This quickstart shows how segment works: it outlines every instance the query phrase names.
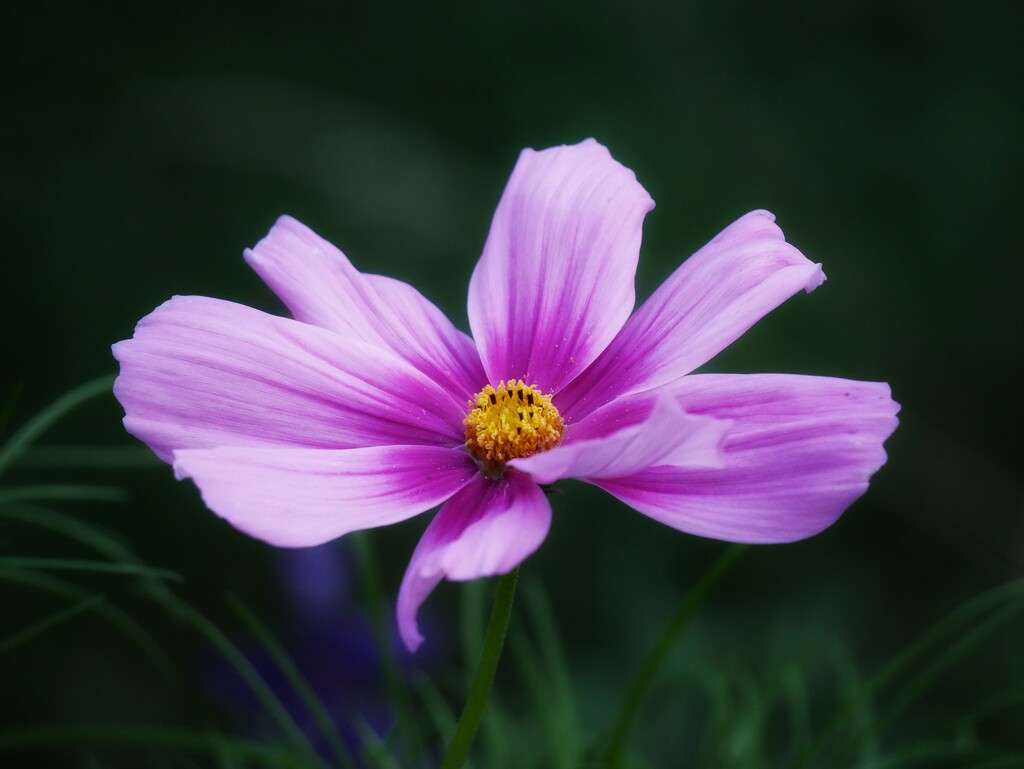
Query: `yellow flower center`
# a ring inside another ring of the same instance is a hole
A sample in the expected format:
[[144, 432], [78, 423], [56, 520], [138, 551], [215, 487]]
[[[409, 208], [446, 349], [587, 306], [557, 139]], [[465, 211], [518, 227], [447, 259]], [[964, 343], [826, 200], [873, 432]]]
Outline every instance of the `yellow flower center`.
[[552, 405], [550, 396], [546, 396], [535, 386], [527, 386], [520, 379], [506, 383], [502, 380], [496, 389], [489, 384], [469, 402], [471, 409], [464, 420], [467, 449], [489, 469], [496, 469], [510, 459], [529, 456], [555, 447], [561, 442], [565, 427], [558, 410]]

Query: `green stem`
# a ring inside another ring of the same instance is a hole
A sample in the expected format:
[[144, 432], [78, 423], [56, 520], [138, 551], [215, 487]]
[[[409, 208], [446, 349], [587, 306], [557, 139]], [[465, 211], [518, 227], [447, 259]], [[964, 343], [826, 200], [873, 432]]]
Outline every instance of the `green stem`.
[[441, 769], [461, 769], [467, 757], [482, 718], [502, 652], [511, 616], [519, 571], [519, 567], [500, 577], [492, 610], [481, 653], [468, 698], [445, 755]]
[[614, 769], [622, 765], [624, 749], [634, 720], [653, 679], [683, 628], [712, 589], [730, 569], [746, 549], [747, 545], [733, 545], [724, 552], [686, 597], [652, 649], [631, 687], [613, 732], [607, 755], [607, 764]]

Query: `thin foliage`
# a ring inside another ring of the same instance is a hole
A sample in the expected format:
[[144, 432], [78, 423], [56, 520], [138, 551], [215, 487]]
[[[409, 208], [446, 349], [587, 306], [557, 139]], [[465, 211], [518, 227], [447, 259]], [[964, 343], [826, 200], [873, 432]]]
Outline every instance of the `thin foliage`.
[[105, 376], [93, 380], [73, 389], [31, 418], [0, 447], [0, 477], [9, 468], [11, 464], [39, 438], [48, 429], [73, 410], [94, 398], [110, 394], [114, 379], [114, 376]]
[[250, 630], [258, 639], [263, 647], [270, 655], [274, 663], [285, 676], [292, 689], [300, 698], [314, 720], [322, 736], [330, 747], [338, 765], [344, 769], [354, 769], [355, 765], [353, 756], [343, 742], [330, 715], [306, 678], [298, 668], [295, 663], [271, 632], [243, 602], [236, 596], [229, 594], [228, 601], [232, 608]]
[[[812, 769], [909, 769], [950, 766], [998, 769], [1023, 765], [1018, 747], [989, 744], [981, 727], [989, 718], [1006, 717], [1024, 708], [1024, 683], [1012, 680], [942, 720], [924, 706], [929, 692], [977, 656], [1024, 614], [1024, 579], [989, 589], [955, 608], [874, 671], [866, 671], [841, 636], [819, 637], [809, 628], [784, 628], [777, 640], [753, 639], [723, 649], [724, 630], [700, 610], [742, 549], [732, 548], [692, 587], [641, 665], [616, 717], [604, 725], [587, 719], [576, 687], [582, 672], [566, 647], [556, 613], [541, 583], [531, 576], [523, 581], [499, 678], [500, 698], [493, 695], [480, 725], [481, 738], [449, 765], [472, 768], [635, 769], [688, 765], [703, 769]], [[146, 617], [126, 606], [140, 597], [225, 660], [253, 696], [270, 727], [255, 742], [224, 727], [118, 723], [13, 723], [0, 727], [0, 760], [35, 750], [73, 750], [82, 766], [104, 766], [105, 749], [130, 750], [153, 766], [280, 767], [299, 769], [428, 769], [441, 761], [441, 746], [461, 729], [456, 715], [478, 659], [494, 647], [485, 637], [492, 583], [471, 583], [460, 587], [459, 629], [464, 661], [460, 670], [406, 671], [399, 658], [371, 534], [351, 538], [394, 726], [382, 733], [358, 713], [343, 725], [317, 694], [303, 665], [253, 609], [233, 594], [225, 602], [270, 662], [270, 672], [253, 662], [237, 633], [178, 595], [182, 576], [174, 570], [145, 563], [121, 537], [88, 519], [52, 508], [56, 502], [103, 504], [126, 499], [120, 489], [108, 485], [33, 484], [0, 488], [0, 520], [6, 529], [33, 530], [43, 543], [61, 544], [58, 552], [0, 554], [0, 579], [12, 590], [45, 597], [52, 604], [0, 635], [0, 661], [12, 661], [35, 644], [96, 618], [116, 629], [169, 680], [184, 673]], [[147, 465], [137, 454], [112, 447], [90, 459], [86, 447], [34, 447], [35, 440], [59, 418], [103, 392], [106, 378], [70, 392], [12, 434], [0, 449], [0, 471], [15, 468], [125, 469]], [[270, 684], [279, 677], [300, 703], [296, 707]], [[689, 752], [666, 756], [669, 744]]]
[[408, 685], [402, 672], [396, 649], [396, 645], [387, 608], [376, 552], [368, 536], [363, 533], [355, 533], [349, 537], [360, 571], [364, 602], [370, 618], [389, 702], [395, 710], [397, 735], [409, 762], [419, 761], [425, 752]]
[[106, 598], [101, 594], [87, 596], [67, 607], [54, 612], [40, 620], [9, 635], [5, 638], [0, 638], [0, 654], [4, 653], [91, 610], [97, 605], [103, 602]]

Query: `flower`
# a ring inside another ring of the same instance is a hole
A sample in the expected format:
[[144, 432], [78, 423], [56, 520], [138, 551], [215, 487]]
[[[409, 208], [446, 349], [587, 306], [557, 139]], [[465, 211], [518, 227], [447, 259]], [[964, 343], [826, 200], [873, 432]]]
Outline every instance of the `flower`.
[[276, 546], [313, 546], [356, 530], [394, 523], [441, 505], [414, 552], [400, 589], [397, 610], [400, 635], [413, 651], [423, 641], [416, 624], [417, 609], [441, 579], [466, 580], [509, 572], [540, 546], [550, 528], [551, 508], [542, 486], [575, 477], [600, 487], [645, 515], [682, 531], [723, 540], [762, 543], [795, 541], [823, 530], [866, 490], [870, 476], [886, 462], [882, 444], [895, 428], [897, 407], [886, 384], [810, 376], [691, 374], [775, 307], [800, 290], [811, 291], [825, 280], [821, 269], [786, 242], [771, 213], [756, 210], [733, 223], [679, 267], [635, 313], [634, 283], [643, 219], [654, 203], [634, 176], [593, 139], [580, 144], [522, 153], [501, 199], [469, 287], [468, 311], [472, 338], [456, 329], [443, 313], [407, 283], [357, 271], [340, 251], [293, 218], [283, 217], [244, 258], [293, 313], [294, 320], [206, 297], [174, 297], [140, 321], [132, 338], [113, 347], [121, 368], [114, 390], [125, 411], [125, 427], [198, 487], [207, 506], [239, 529]]

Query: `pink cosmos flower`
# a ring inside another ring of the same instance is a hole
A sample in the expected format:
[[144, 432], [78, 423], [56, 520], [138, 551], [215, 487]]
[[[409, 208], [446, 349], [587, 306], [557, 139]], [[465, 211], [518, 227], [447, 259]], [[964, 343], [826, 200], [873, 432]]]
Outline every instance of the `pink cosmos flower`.
[[640, 512], [681, 531], [724, 540], [760, 543], [795, 541], [827, 528], [867, 487], [869, 477], [886, 462], [882, 443], [895, 430], [897, 407], [886, 384], [807, 376], [691, 374], [787, 298], [822, 284], [824, 273], [785, 240], [771, 213], [756, 210], [733, 223], [684, 263], [634, 314], [634, 282], [644, 217], [654, 203], [634, 176], [594, 141], [521, 154], [499, 204], [484, 249], [469, 284], [470, 338], [412, 287], [398, 280], [358, 272], [338, 249], [295, 220], [284, 216], [244, 258], [294, 314], [291, 320], [211, 297], [174, 297], [139, 322], [133, 338], [113, 346], [121, 368], [114, 392], [126, 411], [125, 427], [198, 487], [206, 504], [236, 527], [275, 546], [313, 546], [356, 530], [395, 523], [441, 505], [414, 552], [400, 589], [397, 614], [401, 637], [411, 650], [423, 642], [415, 621], [419, 605], [442, 579], [466, 580], [509, 572], [540, 546], [550, 528], [551, 508], [542, 486], [574, 477], [598, 486]]

